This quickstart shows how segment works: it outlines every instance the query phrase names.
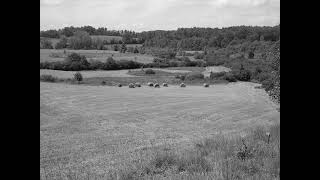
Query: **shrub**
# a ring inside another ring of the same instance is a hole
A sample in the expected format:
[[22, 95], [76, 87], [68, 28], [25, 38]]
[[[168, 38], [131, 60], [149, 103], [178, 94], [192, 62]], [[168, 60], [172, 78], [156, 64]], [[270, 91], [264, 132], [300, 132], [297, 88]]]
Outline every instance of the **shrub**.
[[259, 80], [257, 81], [262, 82], [266, 80], [271, 78], [271, 74], [266, 72], [262, 72], [264, 73], [260, 73], [255, 76], [254, 79]]
[[151, 69], [147, 69], [145, 72], [145, 74], [155, 74], [155, 71]]
[[185, 80], [186, 76], [184, 75], [177, 75], [174, 77], [183, 81]]
[[204, 79], [204, 75], [201, 73], [190, 73], [192, 74], [188, 74], [186, 77], [187, 80]]
[[234, 75], [235, 74], [229, 72], [225, 74], [224, 79], [228, 81], [229, 82], [236, 82], [237, 80]]
[[249, 60], [250, 59], [253, 59], [254, 58], [254, 54], [251, 50], [248, 55]]
[[133, 69], [140, 68], [144, 65], [143, 64], [135, 61], [127, 60], [120, 60], [115, 62], [118, 64], [118, 69]]
[[67, 41], [68, 41], [66, 37], [62, 37], [57, 43], [56, 42], [55, 49], [60, 49], [67, 48]]
[[250, 81], [251, 77], [251, 71], [248, 70], [244, 68], [242, 64], [241, 65], [240, 70], [237, 70], [233, 71], [233, 73], [236, 79], [242, 81]]
[[41, 39], [40, 37], [40, 49], [53, 49], [52, 42], [49, 40], [45, 38], [43, 38]]
[[56, 82], [57, 80], [57, 78], [51, 75], [49, 75], [43, 74], [45, 75], [40, 75], [40, 80], [46, 82]]
[[219, 72], [215, 73], [211, 72], [210, 75], [210, 79], [219, 78], [224, 77], [226, 74], [226, 72]]
[[196, 59], [203, 59], [204, 58], [204, 54], [202, 53], [195, 52], [194, 57]]
[[103, 67], [104, 70], [115, 70], [119, 69], [119, 66], [116, 62], [112, 57], [108, 57]]
[[74, 80], [75, 80], [79, 83], [83, 80], [83, 76], [82, 75], [80, 72], [76, 72], [74, 75]]

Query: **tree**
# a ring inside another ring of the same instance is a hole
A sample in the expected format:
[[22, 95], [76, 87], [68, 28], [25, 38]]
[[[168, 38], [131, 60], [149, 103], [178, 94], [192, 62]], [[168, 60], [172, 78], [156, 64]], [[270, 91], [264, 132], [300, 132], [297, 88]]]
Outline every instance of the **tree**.
[[66, 36], [62, 36], [55, 46], [55, 49], [60, 49], [67, 48], [68, 42], [68, 38], [67, 40]]
[[85, 31], [76, 31], [72, 37], [70, 39], [70, 47], [74, 49], [87, 49], [91, 48], [92, 44], [92, 40], [89, 34]]
[[76, 72], [74, 75], [74, 80], [75, 80], [79, 83], [83, 80], [83, 76], [82, 75], [80, 72]]
[[122, 43], [120, 49], [120, 53], [125, 53], [127, 50], [126, 44], [124, 43]]
[[116, 51], [120, 50], [119, 49], [118, 45], [116, 44], [113, 45], [113, 50]]
[[139, 53], [139, 51], [136, 45], [133, 52], [135, 53]]
[[52, 42], [46, 38], [40, 38], [40, 49], [53, 49]]
[[271, 99], [280, 104], [280, 40], [276, 42], [274, 46], [270, 49], [269, 54], [267, 58], [268, 61], [271, 62], [271, 67], [273, 71], [272, 74], [272, 83], [271, 87], [267, 91], [271, 98]]

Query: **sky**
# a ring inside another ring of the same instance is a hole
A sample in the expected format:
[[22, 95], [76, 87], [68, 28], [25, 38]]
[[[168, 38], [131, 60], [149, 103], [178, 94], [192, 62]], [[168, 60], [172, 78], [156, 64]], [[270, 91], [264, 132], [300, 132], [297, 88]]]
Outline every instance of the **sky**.
[[40, 0], [40, 30], [59, 29], [68, 26], [73, 26], [78, 27], [88, 25], [95, 27], [106, 27], [110, 30], [133, 30], [138, 32], [152, 30], [173, 30], [183, 27], [205, 27], [218, 28], [242, 25], [261, 26], [274, 26], [280, 23], [280, 0]]

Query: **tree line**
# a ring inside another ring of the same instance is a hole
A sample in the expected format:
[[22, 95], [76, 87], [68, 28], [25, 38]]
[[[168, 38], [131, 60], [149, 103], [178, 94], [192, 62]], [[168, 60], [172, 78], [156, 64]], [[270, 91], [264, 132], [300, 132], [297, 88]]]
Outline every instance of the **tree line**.
[[[59, 38], [76, 36], [80, 32], [86, 32], [89, 36], [94, 35], [122, 36], [122, 42], [128, 44], [143, 44], [144, 47], [171, 48], [177, 50], [183, 49], [184, 50], [203, 50], [206, 48], [225, 48], [230, 45], [241, 43], [259, 41], [270, 41], [274, 42], [280, 40], [280, 24], [274, 27], [264, 26], [263, 27], [257, 26], [235, 26], [224, 28], [196, 28], [198, 27], [190, 28], [179, 28], [176, 30], [165, 31], [161, 30], [137, 32], [124, 30], [124, 31], [107, 30], [107, 28], [95, 28], [90, 26], [76, 27], [67, 27], [57, 30], [40, 31], [40, 36], [50, 38]], [[116, 42], [112, 42], [109, 44], [116, 44]]]
[[203, 50], [209, 47], [221, 48], [225, 48], [229, 45], [239, 43], [259, 41], [272, 41], [274, 42], [280, 40], [280, 24], [273, 27], [263, 26], [265, 27], [253, 26], [236, 26], [225, 28], [184, 28], [180, 28], [176, 30], [172, 31], [149, 31], [138, 33], [137, 36], [143, 42], [145, 47], [157, 47], [162, 48], [167, 47], [179, 50], [179, 49], [188, 50]]

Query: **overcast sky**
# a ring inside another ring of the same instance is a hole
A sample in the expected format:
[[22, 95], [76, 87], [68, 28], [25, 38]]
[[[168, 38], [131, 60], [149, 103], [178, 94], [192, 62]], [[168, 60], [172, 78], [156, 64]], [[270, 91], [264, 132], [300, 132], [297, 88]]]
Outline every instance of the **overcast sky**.
[[95, 27], [106, 27], [111, 30], [124, 30], [124, 29], [137, 31], [154, 30], [160, 29], [163, 30], [173, 30], [182, 27], [224, 27], [240, 25], [267, 26], [273, 26], [280, 23], [280, 0], [40, 0], [40, 30], [55, 29], [62, 28], [66, 26], [82, 26], [89, 25]]

